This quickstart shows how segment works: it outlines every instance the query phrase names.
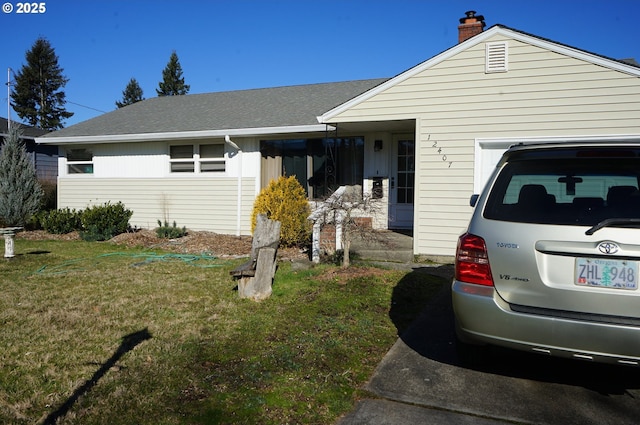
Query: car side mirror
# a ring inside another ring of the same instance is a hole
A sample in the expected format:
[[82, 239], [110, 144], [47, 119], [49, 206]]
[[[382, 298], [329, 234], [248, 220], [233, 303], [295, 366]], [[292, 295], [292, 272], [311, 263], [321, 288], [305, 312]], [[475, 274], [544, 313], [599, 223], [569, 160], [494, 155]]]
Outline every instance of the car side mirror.
[[470, 198], [470, 199], [469, 203], [471, 207], [475, 207], [480, 195], [478, 194], [473, 194]]

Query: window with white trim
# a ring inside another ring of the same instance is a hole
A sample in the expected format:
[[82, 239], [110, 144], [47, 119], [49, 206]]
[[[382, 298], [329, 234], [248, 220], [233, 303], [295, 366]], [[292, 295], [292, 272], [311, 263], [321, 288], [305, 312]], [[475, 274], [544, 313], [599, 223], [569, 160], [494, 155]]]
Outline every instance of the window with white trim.
[[224, 144], [204, 144], [199, 146], [199, 158], [200, 172], [204, 173], [207, 172], [225, 172]]
[[207, 144], [183, 145], [174, 145], [170, 146], [170, 169], [171, 173], [211, 173], [224, 172], [226, 168], [224, 153], [224, 144], [220, 143], [211, 143]]
[[80, 149], [69, 149], [66, 151], [67, 169], [68, 174], [93, 174], [93, 155], [92, 151], [82, 148]]
[[194, 145], [177, 145], [173, 146], [170, 146], [170, 169], [172, 173], [193, 173], [195, 169], [194, 154]]

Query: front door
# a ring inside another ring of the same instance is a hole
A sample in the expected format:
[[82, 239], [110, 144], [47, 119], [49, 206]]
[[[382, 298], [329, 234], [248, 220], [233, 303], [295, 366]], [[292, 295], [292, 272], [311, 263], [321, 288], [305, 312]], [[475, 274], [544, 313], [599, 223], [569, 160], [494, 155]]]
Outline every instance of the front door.
[[389, 229], [413, 229], [414, 202], [415, 170], [415, 141], [413, 135], [408, 135], [402, 136], [398, 135], [393, 138], [391, 161], [391, 171], [389, 185]]

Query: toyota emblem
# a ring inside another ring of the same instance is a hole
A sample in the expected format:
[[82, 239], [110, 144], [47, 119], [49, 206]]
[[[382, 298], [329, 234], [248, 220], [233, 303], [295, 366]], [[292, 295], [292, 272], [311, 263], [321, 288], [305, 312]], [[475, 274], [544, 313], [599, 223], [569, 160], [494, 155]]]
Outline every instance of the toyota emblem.
[[616, 243], [612, 242], [605, 241], [598, 244], [598, 249], [601, 253], [606, 254], [614, 254], [618, 252], [620, 248], [619, 247]]

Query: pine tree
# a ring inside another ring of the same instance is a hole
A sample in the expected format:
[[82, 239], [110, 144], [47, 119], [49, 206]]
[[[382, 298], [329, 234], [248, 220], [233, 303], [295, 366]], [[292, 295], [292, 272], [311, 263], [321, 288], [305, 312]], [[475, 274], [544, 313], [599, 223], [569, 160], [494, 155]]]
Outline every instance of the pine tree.
[[162, 73], [163, 79], [159, 84], [159, 88], [155, 90], [159, 96], [183, 95], [189, 93], [190, 85], [185, 85], [185, 81], [182, 76], [183, 72], [176, 53], [177, 52], [173, 51], [169, 61]]
[[35, 168], [28, 155], [17, 126], [11, 127], [0, 152], [0, 223], [5, 226], [23, 226], [30, 217], [38, 211], [43, 194], [43, 190], [37, 179]]
[[124, 91], [122, 92], [123, 96], [122, 101], [115, 101], [117, 108], [121, 108], [143, 100], [144, 100], [143, 93], [142, 89], [135, 78], [131, 78]]
[[32, 126], [47, 130], [55, 130], [63, 127], [63, 121], [74, 114], [65, 110], [65, 92], [61, 90], [69, 80], [62, 74], [63, 70], [58, 63], [58, 58], [52, 46], [46, 39], [41, 37], [37, 39], [30, 50], [26, 52], [26, 63], [15, 76], [15, 84], [11, 94], [13, 108], [20, 118], [25, 119]]

